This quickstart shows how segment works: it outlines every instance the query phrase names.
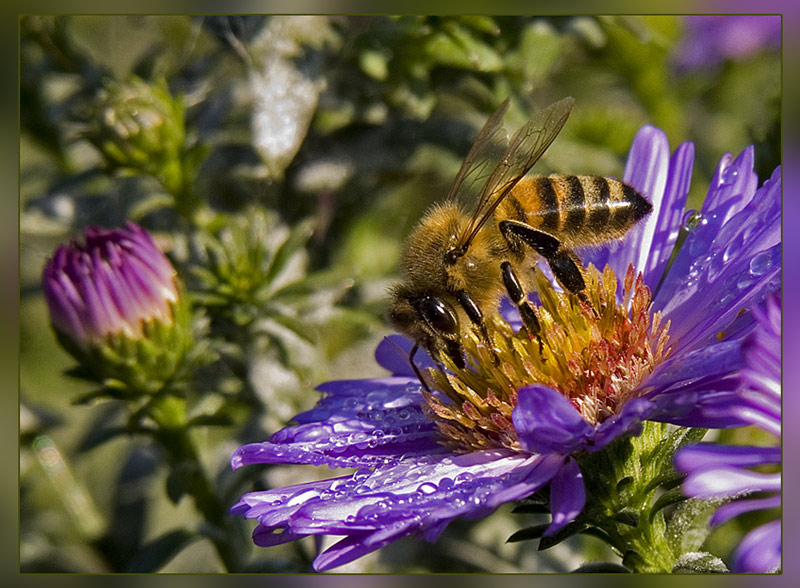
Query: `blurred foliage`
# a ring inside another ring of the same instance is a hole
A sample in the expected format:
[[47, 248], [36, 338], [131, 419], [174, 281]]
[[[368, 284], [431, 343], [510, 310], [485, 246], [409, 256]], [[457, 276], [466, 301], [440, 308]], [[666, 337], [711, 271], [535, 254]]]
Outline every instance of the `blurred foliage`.
[[[686, 33], [682, 17], [346, 16], [271, 17], [105, 16], [58, 17], [26, 16], [20, 20], [21, 190], [21, 559], [25, 571], [220, 571], [222, 565], [198, 533], [199, 518], [185, 502], [170, 503], [168, 473], [150, 447], [139, 439], [98, 434], [119, 424], [121, 414], [108, 404], [71, 408], [69, 399], [87, 390], [60, 373], [71, 365], [50, 334], [40, 288], [40, 270], [53, 247], [91, 224], [116, 226], [131, 218], [155, 234], [184, 279], [218, 360], [195, 375], [210, 394], [196, 414], [225, 414], [225, 418], [193, 429], [204, 465], [215, 474], [216, 492], [226, 506], [252, 487], [291, 483], [293, 468], [230, 472], [227, 459], [238, 444], [261, 440], [317, 399], [312, 387], [328, 379], [380, 375], [371, 358], [375, 343], [387, 331], [382, 318], [387, 284], [393, 279], [403, 238], [427, 207], [444, 195], [479, 126], [502, 99], [511, 95], [510, 124], [521, 125], [537, 108], [571, 94], [577, 105], [563, 132], [536, 169], [621, 176], [628, 147], [639, 126], [651, 123], [664, 129], [673, 147], [692, 140], [698, 148], [689, 207], [699, 207], [719, 156], [755, 143], [759, 176], [765, 178], [780, 161], [780, 52], [768, 49], [711, 67], [679, 70], [673, 65]], [[576, 538], [539, 555], [524, 543], [505, 544], [505, 539], [521, 526], [542, 522], [533, 515], [525, 522], [503, 510], [485, 521], [454, 523], [434, 546], [406, 539], [342, 569], [353, 571], [567, 571], [598, 549]], [[308, 571], [314, 545], [306, 541], [265, 550], [252, 549], [242, 521], [242, 569], [287, 572]], [[62, 485], [42, 461], [43, 446], [59, 459], [71, 483]]]

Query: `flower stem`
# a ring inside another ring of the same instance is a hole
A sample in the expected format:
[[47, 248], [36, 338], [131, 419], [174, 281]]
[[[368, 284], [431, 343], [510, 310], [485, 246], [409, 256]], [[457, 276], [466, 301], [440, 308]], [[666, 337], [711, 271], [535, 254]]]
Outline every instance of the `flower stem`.
[[622, 556], [624, 565], [633, 572], [650, 573], [671, 573], [681, 555], [675, 553], [669, 542], [664, 512], [657, 502], [660, 491], [660, 480], [667, 480], [672, 473], [672, 456], [675, 450], [666, 424], [645, 421], [641, 436], [619, 439], [600, 452], [586, 455], [581, 461], [581, 469], [585, 476], [587, 492], [587, 505], [584, 511], [586, 521], [602, 531], [610, 545]]
[[196, 508], [207, 524], [203, 531], [213, 544], [226, 570], [230, 572], [241, 571], [243, 561], [241, 555], [247, 551], [241, 534], [232, 517], [227, 516], [227, 510], [221, 502], [200, 460], [198, 452], [187, 425], [185, 400], [172, 396], [165, 396], [158, 399], [151, 404], [150, 414], [159, 426], [155, 437], [166, 453], [171, 471], [171, 482], [177, 483], [177, 488], [172, 487], [170, 494], [178, 497], [185, 493], [192, 497]]

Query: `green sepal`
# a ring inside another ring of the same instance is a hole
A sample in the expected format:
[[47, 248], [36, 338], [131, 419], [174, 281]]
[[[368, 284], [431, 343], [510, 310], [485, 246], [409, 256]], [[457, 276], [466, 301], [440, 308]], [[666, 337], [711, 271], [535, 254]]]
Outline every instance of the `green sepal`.
[[190, 309], [185, 296], [171, 305], [173, 313], [172, 321], [166, 322], [153, 319], [142, 325], [142, 335], [132, 337], [125, 334], [118, 334], [80, 345], [64, 333], [56, 332], [59, 342], [80, 364], [70, 370], [70, 374], [85, 380], [99, 383], [101, 387], [77, 397], [72, 402], [76, 404], [86, 404], [103, 398], [129, 400], [139, 397], [155, 395], [168, 386], [189, 375], [192, 369], [185, 365], [187, 357], [193, 346]]
[[512, 514], [548, 514], [550, 511], [546, 504], [530, 503], [525, 504], [521, 504], [516, 506], [511, 510]]
[[566, 526], [553, 536], [543, 536], [540, 541], [537, 550], [542, 551], [550, 548], [579, 533], [582, 533], [586, 528], [585, 524], [577, 520], [575, 520], [567, 524]]
[[506, 541], [508, 543], [513, 543], [522, 541], [540, 539], [543, 535], [549, 525], [547, 524], [540, 524], [522, 529], [512, 534]]

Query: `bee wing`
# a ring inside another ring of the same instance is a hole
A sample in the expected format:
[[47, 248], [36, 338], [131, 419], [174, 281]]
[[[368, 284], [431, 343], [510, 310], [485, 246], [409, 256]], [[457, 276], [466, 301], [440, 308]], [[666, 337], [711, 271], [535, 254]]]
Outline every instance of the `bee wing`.
[[[568, 96], [544, 109], [515, 133], [509, 142], [499, 162], [481, 189], [478, 204], [469, 222], [460, 236], [454, 250], [457, 255], [464, 255], [473, 238], [520, 179], [526, 175], [554, 140], [563, 127], [574, 105], [574, 99]], [[502, 118], [508, 106], [508, 98], [490, 118], [483, 128], [460, 170], [451, 193], [458, 190], [465, 177], [471, 173], [471, 168], [482, 169], [474, 165], [478, 154], [484, 151], [497, 133]]]
[[[483, 172], [489, 163], [488, 153], [497, 148], [497, 137], [502, 128], [503, 119], [510, 103], [510, 99], [506, 98], [489, 118], [482, 128], [463, 162], [448, 194], [447, 200], [462, 199], [461, 193], [473, 186], [483, 177]], [[465, 182], [469, 177], [469, 182]]]

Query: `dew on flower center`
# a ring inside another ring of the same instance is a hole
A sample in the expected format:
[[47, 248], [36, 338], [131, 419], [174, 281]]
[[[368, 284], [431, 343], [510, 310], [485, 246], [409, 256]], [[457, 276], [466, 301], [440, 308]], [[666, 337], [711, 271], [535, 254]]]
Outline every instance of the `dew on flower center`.
[[500, 448], [521, 449], [512, 421], [512, 412], [517, 403], [517, 391], [525, 386], [540, 384], [554, 388], [567, 398], [588, 424], [595, 425], [618, 413], [628, 400], [636, 396], [640, 384], [670, 352], [669, 323], [662, 325], [660, 312], [651, 315], [651, 294], [642, 277], [629, 266], [623, 285], [623, 301], [616, 300], [617, 278], [608, 265], [602, 274], [592, 265], [585, 272], [585, 302], [573, 295], [556, 291], [539, 271], [533, 279], [542, 304], [534, 309], [542, 330], [536, 338], [525, 330], [516, 331], [498, 314], [486, 319], [491, 349], [477, 333], [467, 333], [462, 339], [468, 365], [461, 370], [443, 357], [446, 370], [431, 369], [428, 373], [434, 392], [423, 391], [426, 412], [442, 433], [446, 445], [460, 451]]

